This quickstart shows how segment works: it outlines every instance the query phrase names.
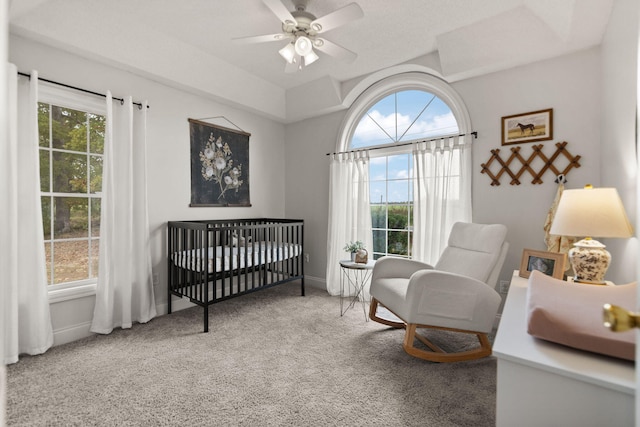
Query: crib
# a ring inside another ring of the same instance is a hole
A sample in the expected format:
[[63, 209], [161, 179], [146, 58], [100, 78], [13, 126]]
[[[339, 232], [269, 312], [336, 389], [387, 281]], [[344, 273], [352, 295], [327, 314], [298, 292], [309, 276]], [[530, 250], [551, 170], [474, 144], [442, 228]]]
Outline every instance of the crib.
[[305, 295], [304, 282], [304, 253], [303, 249], [304, 233], [304, 224], [303, 220], [285, 219], [255, 218], [253, 219], [174, 221], [168, 222], [168, 251], [167, 255], [168, 273], [168, 313], [172, 312], [172, 296], [187, 298], [193, 303], [204, 308], [204, 332], [209, 332], [209, 306], [222, 301], [299, 279], [301, 283], [301, 296]]

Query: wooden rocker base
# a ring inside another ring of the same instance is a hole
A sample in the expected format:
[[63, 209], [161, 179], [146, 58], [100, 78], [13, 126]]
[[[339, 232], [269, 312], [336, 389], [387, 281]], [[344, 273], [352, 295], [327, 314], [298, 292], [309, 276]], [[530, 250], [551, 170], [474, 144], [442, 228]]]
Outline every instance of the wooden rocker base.
[[[409, 355], [429, 361], [442, 363], [455, 362], [478, 359], [492, 355], [492, 348], [486, 333], [477, 332], [443, 327], [415, 324], [408, 324], [403, 321], [398, 322], [380, 317], [377, 314], [378, 304], [384, 307], [401, 320], [399, 316], [372, 297], [371, 300], [369, 316], [373, 321], [396, 328], [405, 328], [405, 335], [403, 343], [403, 348]], [[470, 334], [475, 335], [479, 341], [479, 346], [469, 350], [448, 353], [422, 335], [416, 333], [417, 328], [425, 328]], [[414, 346], [414, 342], [417, 339], [430, 349], [431, 351], [419, 349]]]

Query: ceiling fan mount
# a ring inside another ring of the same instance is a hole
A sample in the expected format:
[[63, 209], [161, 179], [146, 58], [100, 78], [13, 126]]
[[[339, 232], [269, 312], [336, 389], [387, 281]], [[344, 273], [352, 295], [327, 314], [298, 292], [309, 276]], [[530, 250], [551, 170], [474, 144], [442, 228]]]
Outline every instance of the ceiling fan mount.
[[297, 33], [296, 32], [302, 31], [309, 35], [314, 35], [322, 31], [322, 24], [315, 22], [317, 19], [315, 15], [306, 11], [308, 2], [307, 0], [298, 0], [293, 2], [295, 10], [290, 13], [295, 18], [295, 22], [288, 20], [282, 23], [283, 32]]
[[300, 32], [302, 32], [308, 35], [315, 35], [322, 30], [321, 24], [313, 23], [317, 18], [312, 14], [303, 10], [301, 11], [296, 10], [290, 13], [295, 18], [295, 22], [288, 20], [282, 23], [282, 28], [283, 32], [293, 34]]
[[235, 40], [252, 43], [272, 41], [289, 40], [288, 44], [278, 51], [286, 61], [285, 72], [294, 72], [314, 62], [319, 58], [314, 49], [344, 61], [353, 61], [358, 55], [328, 40], [320, 35], [364, 16], [362, 9], [355, 3], [351, 3], [345, 6], [319, 18], [307, 11], [307, 0], [293, 0], [295, 10], [290, 12], [280, 0], [262, 0], [265, 4], [282, 21], [282, 33], [259, 36], [244, 37]]

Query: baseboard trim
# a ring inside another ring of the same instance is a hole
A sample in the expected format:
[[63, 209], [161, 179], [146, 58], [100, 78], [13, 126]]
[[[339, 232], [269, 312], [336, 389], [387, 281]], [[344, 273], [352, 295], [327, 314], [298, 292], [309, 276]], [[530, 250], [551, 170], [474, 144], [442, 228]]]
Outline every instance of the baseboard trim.
[[57, 346], [65, 344], [84, 338], [94, 335], [94, 333], [90, 331], [91, 322], [86, 322], [55, 330], [53, 332], [54, 341], [53, 346]]
[[326, 284], [326, 280], [323, 278], [316, 277], [307, 275], [305, 275], [305, 286], [308, 285], [314, 288], [325, 290], [327, 289]]

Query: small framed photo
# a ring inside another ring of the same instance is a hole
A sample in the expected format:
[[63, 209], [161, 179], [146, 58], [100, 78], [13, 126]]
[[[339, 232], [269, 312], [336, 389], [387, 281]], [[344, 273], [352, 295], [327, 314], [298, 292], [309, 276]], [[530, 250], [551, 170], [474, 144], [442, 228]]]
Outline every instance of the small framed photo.
[[540, 271], [545, 274], [553, 277], [557, 279], [563, 279], [565, 269], [566, 255], [567, 254], [533, 250], [524, 248], [522, 256], [519, 273], [519, 276], [525, 278], [529, 278], [531, 271], [536, 270]]
[[531, 142], [549, 140], [553, 139], [553, 109], [547, 109], [538, 111], [531, 112], [502, 117], [502, 146], [507, 145]]

